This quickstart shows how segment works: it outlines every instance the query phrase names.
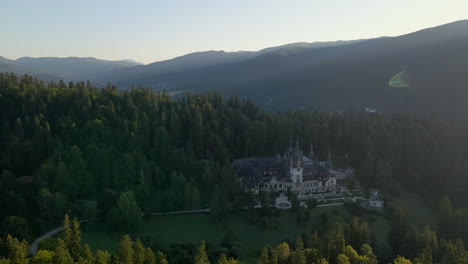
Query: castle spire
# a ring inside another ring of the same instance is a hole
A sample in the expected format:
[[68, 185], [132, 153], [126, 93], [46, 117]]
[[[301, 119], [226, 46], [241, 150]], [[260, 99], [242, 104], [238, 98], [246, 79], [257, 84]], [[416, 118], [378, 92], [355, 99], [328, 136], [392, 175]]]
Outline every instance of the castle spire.
[[332, 162], [331, 161], [331, 149], [329, 146], [328, 153], [328, 161]]
[[289, 148], [289, 152], [293, 151], [292, 150], [292, 136], [290, 136], [290, 141]]
[[296, 147], [299, 147], [298, 135], [296, 133]]
[[315, 156], [313, 146], [313, 142], [311, 138], [310, 147], [310, 153], [309, 154], [311, 158]]

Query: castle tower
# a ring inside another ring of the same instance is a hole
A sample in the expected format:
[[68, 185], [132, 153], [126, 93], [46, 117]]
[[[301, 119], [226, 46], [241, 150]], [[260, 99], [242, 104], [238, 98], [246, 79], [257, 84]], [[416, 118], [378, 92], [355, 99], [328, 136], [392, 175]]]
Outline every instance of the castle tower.
[[289, 152], [288, 150], [289, 154], [290, 155], [292, 151], [292, 137], [290, 137]]
[[314, 152], [313, 143], [313, 142], [311, 138], [310, 147], [309, 158], [312, 160], [318, 161], [318, 157], [316, 156]]
[[302, 152], [299, 147], [298, 137], [296, 140], [296, 147], [290, 153], [290, 174], [291, 180], [293, 183], [293, 189], [299, 191], [301, 190], [303, 178], [303, 166], [302, 156], [303, 156]]
[[328, 151], [328, 155], [326, 163], [326, 165], [329, 169], [330, 168], [332, 167], [332, 159], [331, 152], [331, 148], [329, 147]]

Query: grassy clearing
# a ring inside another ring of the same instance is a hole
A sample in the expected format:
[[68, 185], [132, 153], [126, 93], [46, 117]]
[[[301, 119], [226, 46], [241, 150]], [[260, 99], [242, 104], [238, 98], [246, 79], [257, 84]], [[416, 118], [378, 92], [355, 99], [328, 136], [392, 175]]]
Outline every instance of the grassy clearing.
[[399, 183], [393, 180], [388, 186], [389, 186], [386, 191], [384, 191], [385, 198], [387, 199], [390, 206], [394, 205], [403, 206], [408, 214], [409, 222], [415, 225], [421, 226], [428, 225], [434, 229], [436, 222], [435, 212], [423, 198], [417, 194], [410, 192], [403, 186]]
[[[233, 232], [241, 244], [241, 258], [249, 263], [254, 263], [259, 249], [266, 245], [276, 245], [283, 241], [292, 242], [303, 233], [315, 231], [324, 234], [336, 223], [346, 224], [351, 220], [352, 216], [344, 206], [315, 208], [310, 210], [310, 221], [298, 224], [294, 213], [287, 211], [282, 211], [275, 221], [274, 228], [263, 228], [259, 225], [249, 224], [246, 212], [231, 213], [224, 223], [216, 222], [209, 214], [181, 215], [157, 216], [144, 220], [141, 228], [135, 235], [142, 238], [151, 237], [164, 247], [168, 247], [174, 244], [183, 244], [188, 243], [197, 245], [202, 239], [216, 248], [229, 231]], [[108, 232], [104, 222], [99, 222], [87, 227], [83, 233], [83, 241], [95, 249], [99, 248], [114, 251], [117, 247], [118, 241], [122, 233]], [[388, 221], [381, 216], [371, 215], [370, 226], [380, 244], [381, 243], [387, 244], [386, 237], [389, 229]], [[320, 217], [321, 213], [326, 213], [329, 220], [329, 225], [324, 227], [320, 223]]]

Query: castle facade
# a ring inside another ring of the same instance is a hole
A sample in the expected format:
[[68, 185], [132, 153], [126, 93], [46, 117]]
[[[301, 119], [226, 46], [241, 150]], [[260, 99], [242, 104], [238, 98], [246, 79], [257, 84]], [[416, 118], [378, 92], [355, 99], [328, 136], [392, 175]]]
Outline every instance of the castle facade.
[[297, 139], [294, 148], [291, 143], [284, 156], [277, 154], [273, 157], [259, 158], [252, 158], [238, 159], [233, 162], [233, 166], [237, 173], [244, 188], [256, 191], [263, 190], [277, 192], [290, 190], [300, 195], [329, 192], [333, 192], [337, 191], [337, 180], [345, 177], [353, 170], [348, 170], [334, 168], [331, 159], [331, 155], [329, 151], [328, 155], [328, 159], [321, 162], [315, 153], [311, 142], [310, 152], [305, 156], [299, 146]]

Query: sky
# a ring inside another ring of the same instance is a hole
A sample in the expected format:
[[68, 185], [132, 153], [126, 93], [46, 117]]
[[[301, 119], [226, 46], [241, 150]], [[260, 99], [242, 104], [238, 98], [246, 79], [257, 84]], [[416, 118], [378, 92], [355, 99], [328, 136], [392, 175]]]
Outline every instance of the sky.
[[255, 50], [289, 43], [361, 39], [385, 36], [395, 36], [463, 19], [468, 19], [468, 0], [283, 0], [140, 0], [0, 0], [0, 23], [2, 27], [2, 37], [0, 41], [0, 56], [13, 59], [25, 56], [36, 57], [93, 57], [109, 60], [131, 59], [145, 63], [155, 62], [198, 51], [215, 50], [235, 51], [244, 50]]

